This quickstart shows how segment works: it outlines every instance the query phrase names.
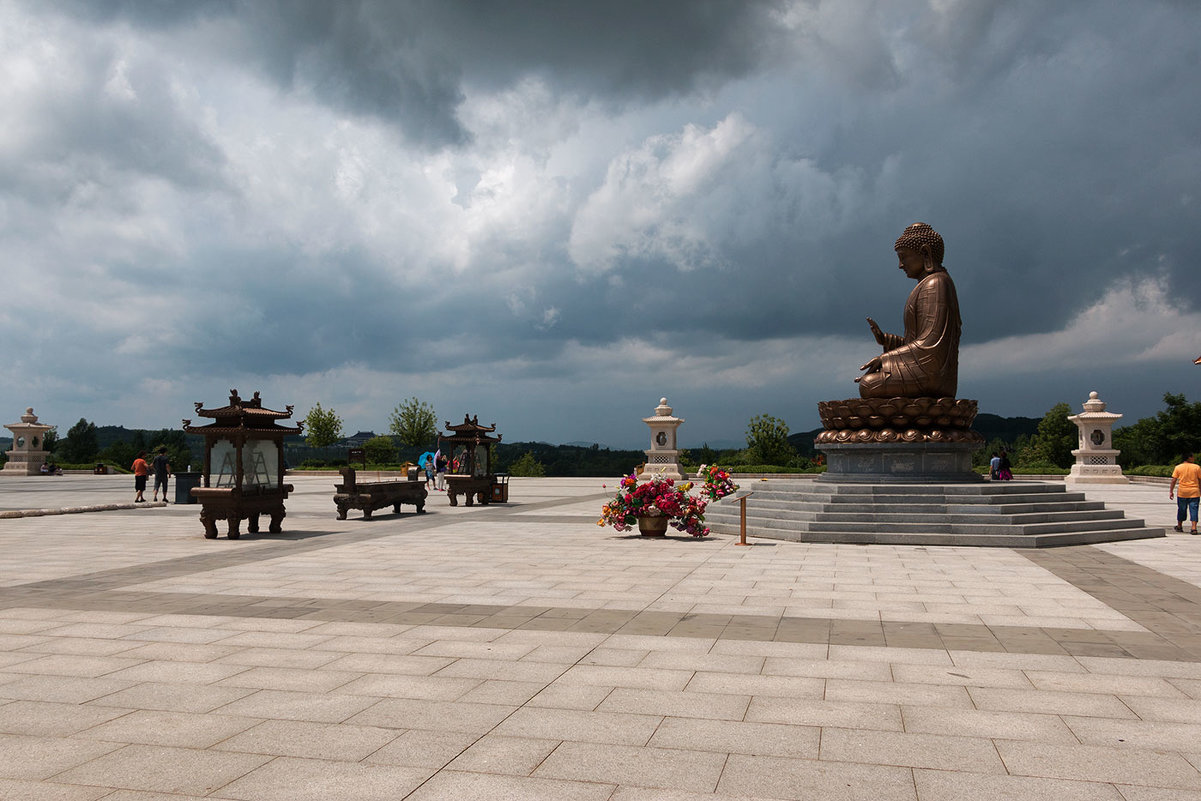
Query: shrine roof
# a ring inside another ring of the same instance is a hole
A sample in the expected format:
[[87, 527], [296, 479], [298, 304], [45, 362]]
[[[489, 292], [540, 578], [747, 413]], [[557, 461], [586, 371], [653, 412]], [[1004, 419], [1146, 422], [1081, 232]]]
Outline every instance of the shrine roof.
[[254, 424], [238, 424], [230, 425], [228, 419], [220, 419], [210, 424], [199, 426], [192, 426], [190, 420], [183, 420], [183, 430], [189, 433], [212, 433], [217, 434], [253, 431], [258, 432], [286, 434], [296, 434], [302, 432], [302, 426], [288, 427], [278, 425], [273, 422]]
[[482, 442], [500, 442], [501, 434], [494, 437], [486, 436], [496, 430], [496, 423], [489, 426], [480, 425], [478, 421], [478, 415], [472, 417], [465, 415], [463, 424], [453, 425], [447, 420], [444, 427], [453, 434], [449, 436], [442, 435], [442, 439], [474, 440], [478, 439]]
[[284, 411], [268, 409], [263, 407], [257, 390], [251, 399], [245, 400], [240, 398], [236, 389], [232, 389], [228, 405], [207, 410], [200, 401], [195, 403], [196, 413], [202, 417], [214, 418], [214, 422], [204, 426], [192, 426], [190, 420], [183, 420], [185, 430], [192, 432], [208, 432], [212, 433], [254, 430], [287, 433], [301, 433], [304, 424], [299, 422], [295, 428], [276, 424], [276, 420], [290, 418], [293, 413], [293, 405], [286, 406]]
[[214, 418], [245, 417], [264, 419], [276, 419], [291, 418], [293, 411], [293, 405], [286, 406], [286, 411], [281, 411], [263, 408], [259, 392], [255, 392], [252, 399], [244, 400], [240, 398], [236, 389], [232, 389], [228, 405], [219, 408], [205, 409], [200, 401], [195, 403], [196, 412], [199, 416]]

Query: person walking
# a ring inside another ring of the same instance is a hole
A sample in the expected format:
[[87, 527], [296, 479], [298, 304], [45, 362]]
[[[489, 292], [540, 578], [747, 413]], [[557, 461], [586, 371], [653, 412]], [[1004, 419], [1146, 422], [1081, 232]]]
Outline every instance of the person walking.
[[144, 495], [150, 470], [149, 464], [145, 460], [147, 453], [141, 450], [131, 466], [135, 479], [135, 503], [145, 502]]
[[1000, 458], [997, 452], [993, 452], [989, 461], [990, 475], [990, 480], [994, 481], [998, 479], [999, 468], [1000, 464]]
[[157, 454], [152, 461], [152, 467], [154, 474], [154, 481], [153, 500], [157, 502], [159, 489], [161, 484], [163, 495], [163, 501], [168, 502], [167, 495], [168, 477], [171, 471], [170, 463], [168, 459], [166, 447], [160, 447]]
[[438, 492], [444, 490], [445, 484], [445, 478], [447, 467], [447, 461], [446, 457], [442, 455], [440, 449], [435, 456], [435, 488]]
[[1199, 503], [1201, 503], [1201, 465], [1195, 464], [1193, 453], [1187, 453], [1180, 464], [1174, 468], [1171, 478], [1169, 493], [1169, 498], [1176, 497], [1177, 503], [1177, 523], [1173, 529], [1181, 533], [1186, 516], [1191, 519], [1191, 534], [1197, 535]]

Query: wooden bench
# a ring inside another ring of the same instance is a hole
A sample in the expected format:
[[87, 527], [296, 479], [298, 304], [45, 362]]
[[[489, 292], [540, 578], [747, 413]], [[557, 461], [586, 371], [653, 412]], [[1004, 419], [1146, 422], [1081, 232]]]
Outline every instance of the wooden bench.
[[364, 519], [370, 519], [375, 510], [391, 506], [394, 513], [399, 513], [401, 504], [415, 505], [417, 513], [424, 513], [425, 500], [428, 494], [424, 481], [408, 480], [395, 480], [360, 483], [356, 479], [356, 468], [345, 467], [339, 470], [344, 483], [335, 485], [334, 502], [337, 508], [337, 517], [341, 520], [347, 519], [348, 510], [352, 508], [362, 510]]

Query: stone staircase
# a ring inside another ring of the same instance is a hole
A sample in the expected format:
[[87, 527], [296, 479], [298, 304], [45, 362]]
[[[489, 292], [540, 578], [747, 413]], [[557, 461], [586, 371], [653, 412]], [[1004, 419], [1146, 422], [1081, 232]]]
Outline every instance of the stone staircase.
[[[1087, 501], [1083, 492], [1068, 492], [1063, 484], [1020, 481], [973, 484], [915, 484], [867, 485], [788, 479], [747, 482], [734, 497], [753, 491], [747, 502], [747, 537], [807, 542], [1012, 547], [1052, 547], [1165, 536], [1164, 529], [1145, 527], [1142, 520], [1127, 519], [1121, 511], [1107, 510], [1101, 501]], [[709, 505], [704, 518], [713, 533], [739, 535], [739, 502], [728, 498]]]

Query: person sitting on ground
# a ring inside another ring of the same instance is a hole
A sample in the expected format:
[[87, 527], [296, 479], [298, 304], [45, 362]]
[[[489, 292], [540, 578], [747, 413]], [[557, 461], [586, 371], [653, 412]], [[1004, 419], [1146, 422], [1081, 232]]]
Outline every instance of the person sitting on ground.
[[1013, 479], [1011, 462], [1006, 450], [1001, 450], [999, 457], [997, 472], [999, 480], [1008, 481]]
[[1191, 520], [1191, 534], [1196, 535], [1198, 531], [1198, 514], [1201, 501], [1201, 466], [1195, 464], [1193, 453], [1187, 453], [1180, 464], [1174, 468], [1170, 483], [1169, 498], [1172, 498], [1179, 483], [1179, 491], [1176, 495], [1177, 505], [1177, 523], [1173, 529], [1178, 532], [1183, 532], [1183, 523], [1187, 515]]

